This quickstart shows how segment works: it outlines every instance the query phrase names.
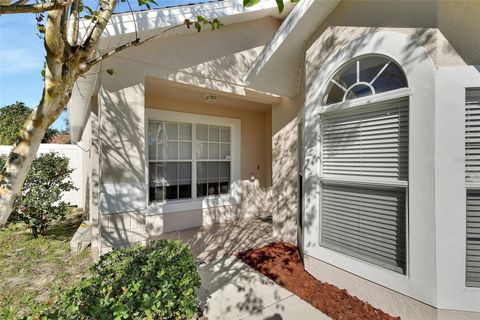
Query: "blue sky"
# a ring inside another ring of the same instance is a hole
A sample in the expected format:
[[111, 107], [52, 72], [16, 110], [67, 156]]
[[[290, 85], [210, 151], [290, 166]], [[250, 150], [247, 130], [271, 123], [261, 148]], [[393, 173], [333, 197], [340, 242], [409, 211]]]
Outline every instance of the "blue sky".
[[[0, 15], [0, 107], [20, 101], [24, 102], [31, 108], [35, 107], [41, 96], [43, 85], [43, 81], [41, 75], [45, 54], [43, 46], [43, 42], [37, 35], [35, 16], [32, 14], [17, 14], [13, 15]], [[156, 0], [160, 7], [192, 3], [206, 2], [208, 0]], [[57, 129], [65, 129], [65, 123], [66, 115], [64, 113], [52, 126]], [[121, 12], [128, 11], [128, 7], [126, 3], [120, 3], [116, 11]], [[134, 11], [139, 9], [134, 0], [131, 3]]]

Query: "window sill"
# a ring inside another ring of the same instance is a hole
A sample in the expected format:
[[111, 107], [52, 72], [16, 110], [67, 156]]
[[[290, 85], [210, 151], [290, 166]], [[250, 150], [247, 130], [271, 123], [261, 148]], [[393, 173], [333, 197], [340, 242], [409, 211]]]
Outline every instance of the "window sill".
[[195, 210], [201, 210], [210, 208], [227, 206], [236, 205], [240, 203], [240, 198], [234, 196], [230, 194], [224, 194], [226, 195], [203, 197], [205, 198], [193, 199], [177, 200], [161, 202], [155, 202], [148, 204], [146, 212], [147, 215], [151, 215], [180, 212]]

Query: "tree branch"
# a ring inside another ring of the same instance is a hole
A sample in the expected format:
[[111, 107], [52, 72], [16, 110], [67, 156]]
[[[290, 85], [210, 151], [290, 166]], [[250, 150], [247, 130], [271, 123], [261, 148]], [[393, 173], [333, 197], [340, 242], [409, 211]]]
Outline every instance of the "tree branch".
[[97, 18], [96, 24], [94, 26], [89, 36], [85, 41], [84, 47], [87, 58], [92, 56], [95, 54], [99, 40], [109, 21], [117, 4], [117, 0], [100, 0], [101, 3], [100, 8], [100, 12]]
[[10, 5], [26, 5], [24, 4], [28, 3], [29, 0], [19, 0], [17, 1]]
[[133, 46], [137, 46], [141, 44], [140, 39], [136, 39], [136, 40], [130, 42], [122, 45], [96, 58], [89, 60], [87, 60], [87, 64], [91, 67], [100, 62], [117, 53]]
[[76, 46], [78, 41], [79, 33], [79, 8], [80, 0], [74, 0], [71, 6], [70, 17], [69, 15], [68, 37], [68, 41], [71, 46]]
[[7, 14], [30, 13], [39, 13], [54, 10], [61, 9], [70, 4], [70, 1], [59, 1], [43, 3], [24, 5], [23, 4], [17, 5], [16, 3], [22, 3], [20, 0], [11, 5], [0, 5], [0, 14]]

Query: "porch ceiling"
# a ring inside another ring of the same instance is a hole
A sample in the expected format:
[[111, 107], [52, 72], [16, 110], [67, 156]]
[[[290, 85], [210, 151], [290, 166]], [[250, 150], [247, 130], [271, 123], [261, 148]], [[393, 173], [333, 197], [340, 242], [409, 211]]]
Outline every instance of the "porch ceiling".
[[[271, 106], [276, 100], [272, 100], [269, 104], [266, 99], [258, 93], [252, 92], [252, 95], [247, 97], [239, 95], [231, 94], [224, 92], [207, 89], [156, 78], [152, 77], [146, 77], [145, 82], [146, 107], [155, 108], [154, 101], [178, 101], [187, 103], [193, 105], [201, 105], [207, 103], [205, 96], [211, 94], [215, 95], [218, 98], [214, 104], [229, 108], [235, 108], [259, 112], [270, 112]], [[267, 99], [274, 99], [272, 96]]]

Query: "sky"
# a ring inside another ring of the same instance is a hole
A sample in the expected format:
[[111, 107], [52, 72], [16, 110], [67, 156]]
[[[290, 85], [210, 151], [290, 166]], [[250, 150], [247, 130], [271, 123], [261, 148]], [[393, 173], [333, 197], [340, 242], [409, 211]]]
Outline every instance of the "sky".
[[[43, 66], [45, 53], [42, 40], [37, 35], [36, 23], [34, 14], [16, 14], [12, 15], [0, 15], [0, 107], [15, 103], [17, 101], [23, 102], [28, 106], [32, 108], [36, 106], [41, 96], [43, 85], [43, 80], [41, 75], [41, 71]], [[160, 7], [171, 6], [184, 4], [204, 2], [209, 0], [156, 0]], [[52, 125], [53, 128], [61, 130], [66, 129], [66, 112]], [[128, 11], [128, 4], [119, 2], [116, 12], [123, 12]], [[133, 10], [138, 10], [139, 6], [135, 4], [135, 0], [131, 2]]]

